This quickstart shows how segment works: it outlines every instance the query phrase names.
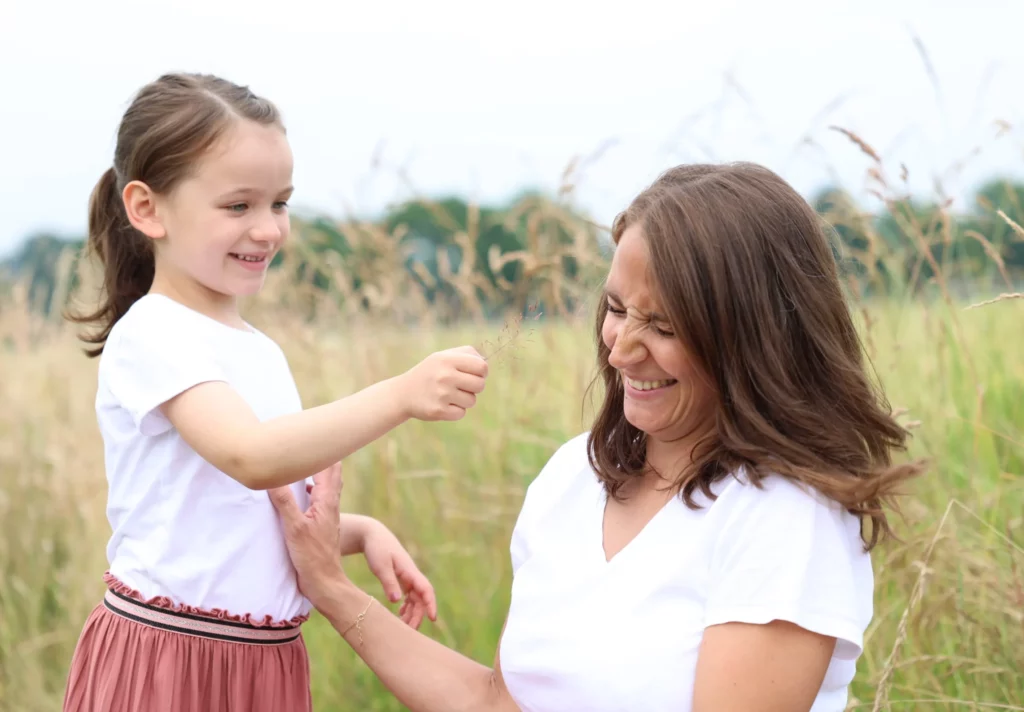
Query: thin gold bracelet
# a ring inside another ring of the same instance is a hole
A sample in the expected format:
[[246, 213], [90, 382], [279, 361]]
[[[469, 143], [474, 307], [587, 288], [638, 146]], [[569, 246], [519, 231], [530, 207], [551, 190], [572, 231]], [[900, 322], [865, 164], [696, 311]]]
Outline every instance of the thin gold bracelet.
[[356, 627], [359, 633], [359, 645], [363, 645], [363, 638], [361, 625], [367, 614], [370, 608], [376, 600], [373, 596], [369, 596], [369, 600], [363, 611], [356, 617], [355, 621], [351, 624], [343, 631], [342, 636], [346, 636], [353, 627]]

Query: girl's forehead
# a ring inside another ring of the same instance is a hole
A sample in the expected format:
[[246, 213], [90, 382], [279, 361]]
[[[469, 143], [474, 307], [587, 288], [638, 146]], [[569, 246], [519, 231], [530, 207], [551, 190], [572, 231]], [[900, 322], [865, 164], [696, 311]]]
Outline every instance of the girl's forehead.
[[285, 135], [277, 127], [253, 125], [249, 122], [244, 122], [228, 132], [218, 144], [214, 145], [197, 167], [197, 174], [206, 182], [249, 184], [279, 183], [290, 184], [294, 161]]

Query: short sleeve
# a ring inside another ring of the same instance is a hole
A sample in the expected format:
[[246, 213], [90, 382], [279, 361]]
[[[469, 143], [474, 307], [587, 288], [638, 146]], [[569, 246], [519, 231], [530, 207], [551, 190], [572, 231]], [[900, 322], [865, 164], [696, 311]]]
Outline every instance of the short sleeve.
[[170, 429], [171, 425], [159, 408], [166, 401], [200, 383], [226, 380], [223, 371], [209, 346], [200, 339], [193, 324], [182, 324], [171, 315], [167, 319], [133, 320], [117, 333], [116, 341], [105, 348], [101, 376], [113, 397], [129, 414], [141, 434], [149, 436], [158, 435]]
[[510, 547], [513, 576], [531, 555], [535, 539], [534, 534], [537, 524], [549, 510], [550, 504], [560, 496], [566, 487], [571, 485], [572, 477], [586, 461], [586, 444], [589, 433], [584, 433], [576, 436], [559, 447], [544, 465], [540, 472], [527, 488], [523, 503], [512, 533]]
[[763, 624], [776, 620], [786, 620], [816, 633], [837, 637], [836, 658], [855, 659], [862, 653], [864, 632], [872, 616], [873, 577], [869, 555], [863, 551], [858, 520], [833, 502], [790, 481], [777, 476], [763, 483], [763, 490], [742, 482], [733, 482], [713, 505], [720, 535], [711, 553], [708, 600], [704, 624], [708, 626], [730, 622]]

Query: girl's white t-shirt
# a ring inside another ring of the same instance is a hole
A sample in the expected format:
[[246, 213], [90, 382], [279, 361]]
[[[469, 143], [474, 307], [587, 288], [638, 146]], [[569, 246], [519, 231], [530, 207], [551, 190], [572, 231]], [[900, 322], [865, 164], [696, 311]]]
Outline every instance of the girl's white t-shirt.
[[[265, 492], [249, 489], [208, 463], [185, 443], [158, 407], [167, 400], [202, 382], [225, 381], [247, 402], [261, 421], [302, 410], [301, 400], [285, 356], [275, 342], [254, 328], [243, 330], [224, 325], [162, 295], [147, 295], [137, 301], [112, 329], [99, 361], [96, 411], [104, 445], [108, 492], [107, 516], [113, 531], [107, 547], [110, 574], [148, 598], [164, 595], [179, 604], [246, 617], [261, 623], [278, 623], [309, 614], [310, 605], [298, 589], [277, 513]], [[309, 506], [304, 481], [292, 486], [301, 509]]]
[[811, 712], [842, 712], [873, 609], [873, 574], [869, 555], [863, 551], [858, 520], [835, 503], [782, 477], [769, 478], [759, 490], [739, 474], [716, 483], [717, 500], [694, 496], [702, 508], [694, 511], [674, 497], [624, 549], [607, 562], [603, 550], [603, 515], [606, 496], [587, 459], [587, 433], [572, 438], [555, 453], [529, 488], [512, 536], [511, 553], [514, 576], [509, 614], [500, 646], [501, 671], [508, 690], [523, 712], [685, 712], [691, 708], [698, 651], [705, 627], [733, 621], [759, 624], [781, 619], [838, 639], [834, 654]]

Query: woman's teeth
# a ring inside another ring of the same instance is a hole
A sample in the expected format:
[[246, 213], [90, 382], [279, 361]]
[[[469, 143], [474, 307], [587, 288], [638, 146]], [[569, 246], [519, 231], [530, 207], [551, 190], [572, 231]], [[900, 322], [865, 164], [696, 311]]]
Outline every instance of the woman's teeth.
[[629, 385], [638, 390], [646, 391], [664, 387], [676, 383], [675, 379], [670, 379], [654, 381], [642, 381], [626, 378]]

